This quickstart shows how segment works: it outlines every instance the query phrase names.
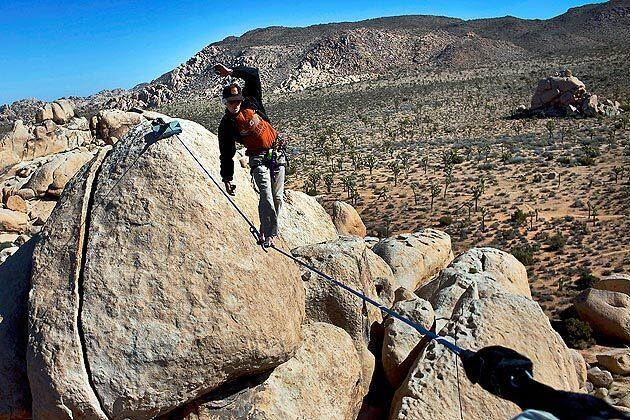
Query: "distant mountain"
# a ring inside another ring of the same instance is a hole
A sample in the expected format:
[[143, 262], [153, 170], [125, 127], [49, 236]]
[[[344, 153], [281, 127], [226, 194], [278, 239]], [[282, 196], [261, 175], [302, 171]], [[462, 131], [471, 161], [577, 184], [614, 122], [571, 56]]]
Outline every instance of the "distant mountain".
[[221, 83], [211, 68], [214, 63], [222, 62], [231, 66], [243, 64], [259, 67], [267, 89], [278, 91], [296, 91], [420, 69], [429, 70], [447, 68], [462, 69], [491, 65], [503, 65], [519, 60], [555, 55], [574, 57], [613, 50], [627, 52], [630, 44], [630, 0], [614, 0], [604, 3], [587, 5], [570, 9], [566, 13], [548, 20], [529, 20], [509, 17], [469, 20], [424, 15], [387, 17], [361, 21], [314, 25], [302, 28], [272, 27], [252, 30], [239, 37], [231, 36], [207, 46], [184, 63], [147, 84], [141, 84], [119, 95], [103, 95], [87, 98], [88, 108], [99, 106], [112, 108], [151, 107], [174, 101], [195, 98], [206, 98], [217, 95]]

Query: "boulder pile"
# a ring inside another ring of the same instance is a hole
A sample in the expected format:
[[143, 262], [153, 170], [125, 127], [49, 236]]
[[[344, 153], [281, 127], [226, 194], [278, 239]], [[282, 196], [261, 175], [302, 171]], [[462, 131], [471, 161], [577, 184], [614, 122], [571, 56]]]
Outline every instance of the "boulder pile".
[[[184, 133], [157, 141], [151, 136], [150, 114], [137, 114], [141, 119], [113, 113], [98, 114], [95, 127], [113, 143], [102, 147], [80, 148], [15, 164], [4, 181], [3, 200], [7, 226], [30, 232], [0, 268], [0, 418], [152, 418], [161, 416], [191, 419], [252, 418], [271, 419], [312, 418], [357, 419], [374, 409], [391, 418], [458, 418], [457, 380], [462, 391], [463, 412], [480, 418], [501, 419], [518, 412], [518, 406], [491, 395], [467, 381], [459, 360], [440, 346], [426, 340], [414, 330], [274, 251], [261, 252], [240, 217], [206, 176], [180, 141], [184, 142], [213, 176], [219, 178], [217, 137], [195, 122], [180, 120]], [[568, 349], [530, 294], [525, 267], [509, 254], [490, 248], [475, 248], [453, 259], [449, 235], [433, 229], [387, 238], [370, 247], [364, 236], [359, 215], [347, 204], [337, 206], [337, 225], [315, 198], [289, 190], [277, 245], [301, 260], [462, 346], [474, 350], [494, 343], [513, 348], [534, 360], [536, 379], [555, 387], [577, 392], [587, 377], [585, 361]], [[248, 170], [237, 165], [234, 178], [240, 189], [234, 201], [256, 225], [258, 196], [250, 184]], [[601, 364], [627, 372], [627, 356], [616, 353], [602, 356]], [[53, 203], [33, 222], [37, 200]], [[41, 116], [62, 114], [51, 105]], [[387, 390], [377, 406], [379, 390]], [[139, 121], [125, 133], [118, 130]]]
[[567, 116], [573, 116], [594, 117], [598, 115], [611, 116], [619, 115], [621, 111], [619, 102], [599, 97], [595, 94], [588, 92], [584, 83], [574, 76], [570, 70], [565, 70], [552, 76], [540, 80], [532, 97], [529, 110], [523, 106], [517, 110], [517, 116], [531, 116], [535, 115], [548, 117]]

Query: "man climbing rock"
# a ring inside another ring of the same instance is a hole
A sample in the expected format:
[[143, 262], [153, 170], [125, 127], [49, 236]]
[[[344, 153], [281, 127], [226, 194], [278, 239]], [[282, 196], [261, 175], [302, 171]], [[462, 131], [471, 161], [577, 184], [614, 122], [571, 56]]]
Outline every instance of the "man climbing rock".
[[234, 82], [230, 83], [223, 88], [222, 101], [226, 110], [219, 124], [218, 135], [220, 154], [220, 173], [228, 193], [234, 196], [236, 187], [232, 182], [234, 170], [233, 158], [236, 151], [236, 141], [245, 146], [251, 172], [260, 193], [258, 210], [260, 221], [260, 242], [266, 247], [273, 246], [273, 240], [278, 234], [278, 219], [283, 203], [286, 157], [284, 150], [284, 144], [268, 118], [262, 101], [262, 89], [258, 69], [247, 67], [229, 68], [222, 64], [216, 64], [214, 68], [217, 74], [223, 77], [231, 76], [245, 80], [244, 88]]

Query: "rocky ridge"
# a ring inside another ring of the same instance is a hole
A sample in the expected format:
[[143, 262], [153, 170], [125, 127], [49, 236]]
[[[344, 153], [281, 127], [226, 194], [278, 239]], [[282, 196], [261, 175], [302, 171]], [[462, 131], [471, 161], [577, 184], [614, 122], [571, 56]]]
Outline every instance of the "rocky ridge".
[[[349, 83], [423, 69], [439, 70], [444, 68], [467, 69], [491, 65], [506, 65], [522, 59], [530, 59], [548, 54], [573, 56], [584, 51], [592, 52], [604, 48], [625, 48], [629, 44], [630, 6], [627, 0], [614, 0], [601, 4], [588, 5], [572, 9], [564, 14], [548, 20], [528, 20], [511, 17], [469, 20], [429, 16], [401, 16], [297, 28], [274, 27], [252, 30], [239, 37], [230, 37], [207, 46], [184, 63], [148, 83], [143, 83], [128, 91], [120, 90], [104, 91], [86, 98], [72, 97], [82, 116], [89, 117], [100, 109], [116, 108], [123, 110], [160, 106], [173, 101], [213, 98], [222, 86], [212, 69], [214, 63], [223, 62], [229, 65], [254, 65], [260, 68], [266, 90], [285, 92]], [[33, 110], [41, 106], [41, 101], [31, 98], [0, 107], [0, 122], [29, 118]]]

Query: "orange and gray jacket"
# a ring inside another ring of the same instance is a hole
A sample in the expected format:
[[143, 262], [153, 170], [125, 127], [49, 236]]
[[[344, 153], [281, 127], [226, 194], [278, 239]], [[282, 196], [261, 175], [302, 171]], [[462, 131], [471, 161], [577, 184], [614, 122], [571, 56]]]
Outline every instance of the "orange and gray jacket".
[[[244, 80], [245, 84], [242, 91], [244, 98], [239, 114], [235, 115], [226, 110], [219, 125], [218, 136], [220, 155], [220, 173], [223, 181], [232, 181], [234, 170], [234, 164], [233, 160], [236, 150], [236, 142], [246, 145], [247, 149], [246, 155], [255, 155], [266, 151], [268, 145], [257, 145], [252, 142], [246, 131], [243, 131], [242, 120], [244, 114], [252, 115], [256, 118], [259, 117], [261, 123], [271, 131], [275, 139], [276, 134], [266, 113], [262, 100], [262, 89], [258, 69], [254, 68], [241, 66], [233, 68], [232, 76], [240, 78]], [[247, 110], [252, 110], [248, 112], [243, 112]], [[255, 122], [250, 120], [252, 124]]]

